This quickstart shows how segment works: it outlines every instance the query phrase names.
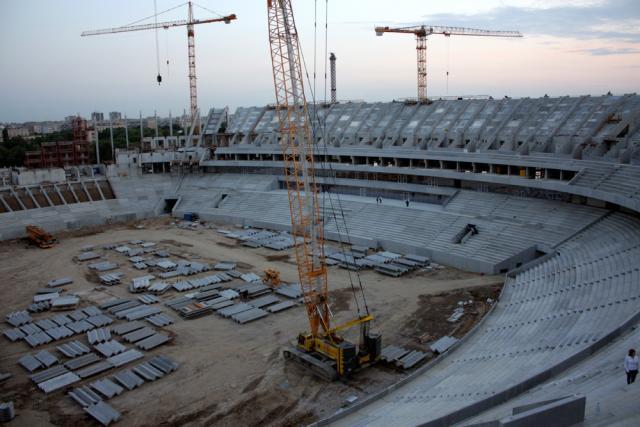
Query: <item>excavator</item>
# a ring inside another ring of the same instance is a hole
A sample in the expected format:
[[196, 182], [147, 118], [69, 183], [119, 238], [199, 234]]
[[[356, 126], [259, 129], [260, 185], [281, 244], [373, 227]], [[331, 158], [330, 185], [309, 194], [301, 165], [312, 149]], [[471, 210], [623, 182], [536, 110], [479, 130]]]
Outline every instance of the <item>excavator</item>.
[[48, 248], [52, 248], [58, 241], [50, 234], [40, 227], [33, 225], [26, 225], [26, 231], [28, 239], [39, 247], [44, 249]]
[[[306, 367], [313, 373], [328, 380], [345, 379], [354, 372], [380, 360], [382, 336], [369, 330], [373, 319], [366, 304], [359, 304], [357, 317], [342, 324], [334, 325], [329, 303], [327, 267], [324, 258], [324, 221], [318, 201], [318, 189], [315, 176], [314, 149], [309, 116], [303, 81], [302, 58], [291, 0], [267, 0], [269, 39], [276, 99], [276, 114], [279, 120], [280, 146], [284, 161], [284, 172], [289, 203], [292, 236], [302, 242], [294, 247], [299, 279], [310, 327], [309, 331], [299, 333], [295, 345], [282, 351], [285, 358]], [[359, 339], [357, 343], [350, 342], [341, 335], [346, 329], [359, 327]], [[364, 300], [364, 292], [361, 285], [360, 289]], [[357, 294], [352, 284], [355, 298]]]

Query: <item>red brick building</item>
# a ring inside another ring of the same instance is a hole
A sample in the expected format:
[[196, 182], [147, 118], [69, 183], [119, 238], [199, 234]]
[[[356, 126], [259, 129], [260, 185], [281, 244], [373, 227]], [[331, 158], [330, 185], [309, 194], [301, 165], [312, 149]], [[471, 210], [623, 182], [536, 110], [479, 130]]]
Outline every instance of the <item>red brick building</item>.
[[28, 168], [40, 168], [59, 167], [90, 164], [90, 158], [89, 143], [86, 141], [63, 141], [57, 142], [43, 143], [38, 151], [31, 151], [25, 152], [25, 156], [24, 165]]

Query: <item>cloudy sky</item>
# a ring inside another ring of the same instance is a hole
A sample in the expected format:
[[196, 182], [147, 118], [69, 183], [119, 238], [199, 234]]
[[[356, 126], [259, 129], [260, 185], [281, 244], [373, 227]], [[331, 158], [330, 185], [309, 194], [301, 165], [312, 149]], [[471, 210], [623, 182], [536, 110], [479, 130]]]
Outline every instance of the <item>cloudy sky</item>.
[[[638, 92], [640, 84], [640, 0], [368, 0], [294, 0], [297, 22], [310, 75], [316, 63], [318, 100], [324, 98], [325, 7], [328, 3], [328, 49], [338, 56], [338, 99], [347, 100], [385, 101], [416, 96], [415, 43], [410, 35], [389, 34], [376, 38], [373, 25], [412, 25], [418, 23], [520, 31], [526, 36], [520, 39], [431, 36], [428, 42], [428, 95], [544, 96]], [[155, 80], [157, 72], [155, 32], [147, 31], [80, 38], [81, 31], [129, 24], [154, 14], [153, 0], [0, 0], [0, 122], [57, 119], [76, 112], [86, 116], [92, 111], [121, 111], [135, 117], [141, 109], [144, 115], [178, 113], [188, 107], [186, 31], [183, 27], [158, 31], [162, 83], [159, 87]], [[239, 15], [231, 25], [208, 24], [195, 27], [199, 104], [204, 112], [211, 107], [264, 105], [274, 100], [266, 25], [265, 0], [197, 0], [196, 18], [213, 17], [212, 12]], [[186, 18], [185, 6], [159, 16], [160, 21]], [[157, 0], [158, 12], [179, 5], [183, 0]], [[318, 34], [314, 45], [314, 18], [317, 9]]]

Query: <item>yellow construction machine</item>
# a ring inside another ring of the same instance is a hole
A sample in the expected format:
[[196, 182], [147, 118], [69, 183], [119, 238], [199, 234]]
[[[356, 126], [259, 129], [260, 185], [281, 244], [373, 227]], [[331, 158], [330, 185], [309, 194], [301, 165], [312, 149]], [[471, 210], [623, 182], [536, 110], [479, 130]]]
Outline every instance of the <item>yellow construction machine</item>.
[[265, 284], [274, 289], [281, 285], [281, 281], [280, 274], [279, 270], [270, 267], [264, 270], [264, 274], [262, 280]]
[[[324, 258], [324, 225], [318, 202], [318, 190], [315, 177], [314, 148], [310, 126], [309, 113], [304, 91], [302, 62], [297, 29], [290, 0], [267, 0], [269, 37], [276, 98], [276, 113], [279, 120], [280, 143], [284, 161], [284, 174], [287, 187], [291, 221], [291, 234], [300, 244], [294, 246], [299, 277], [311, 331], [300, 333], [294, 346], [283, 351], [285, 357], [307, 367], [317, 375], [331, 380], [346, 377], [356, 370], [374, 363], [380, 358], [381, 346], [381, 336], [370, 332], [370, 325], [373, 319], [364, 300], [364, 293], [360, 283], [363, 304], [358, 304], [358, 317], [339, 326], [332, 326], [332, 315], [329, 305], [327, 270]], [[355, 344], [344, 339], [339, 333], [356, 326], [360, 328], [359, 342]], [[355, 298], [358, 291], [352, 283]]]

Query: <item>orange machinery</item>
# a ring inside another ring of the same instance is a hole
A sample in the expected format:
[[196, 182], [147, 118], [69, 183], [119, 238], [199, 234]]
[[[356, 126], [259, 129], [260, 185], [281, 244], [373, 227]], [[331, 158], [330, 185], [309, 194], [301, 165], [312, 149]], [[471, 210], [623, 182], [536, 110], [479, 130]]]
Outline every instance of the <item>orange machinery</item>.
[[44, 249], [53, 247], [57, 241], [54, 236], [47, 232], [42, 228], [35, 225], [27, 225], [26, 230], [28, 239], [39, 247]]

